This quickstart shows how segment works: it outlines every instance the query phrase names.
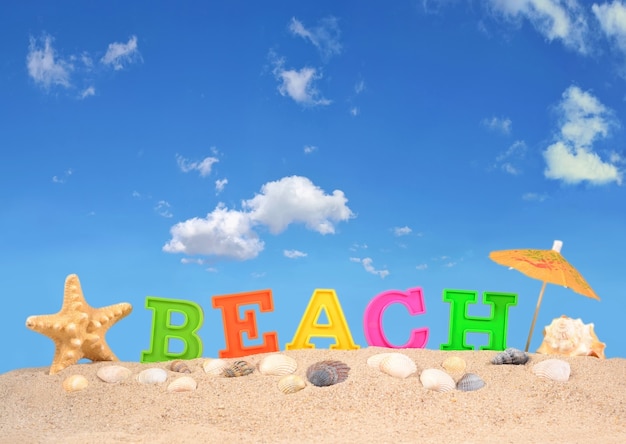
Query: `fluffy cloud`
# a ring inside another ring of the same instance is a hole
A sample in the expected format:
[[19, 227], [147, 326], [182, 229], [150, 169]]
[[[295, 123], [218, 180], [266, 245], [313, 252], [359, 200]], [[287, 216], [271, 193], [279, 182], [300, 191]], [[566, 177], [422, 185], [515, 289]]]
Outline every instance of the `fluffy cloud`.
[[508, 149], [498, 155], [496, 159], [495, 167], [500, 169], [511, 175], [517, 175], [521, 173], [521, 171], [517, 165], [516, 167], [517, 162], [521, 160], [525, 156], [526, 150], [526, 145], [524, 141], [517, 140]]
[[404, 236], [409, 234], [413, 231], [412, 230], [410, 227], [406, 226], [402, 227], [394, 227], [393, 230], [394, 235], [400, 237], [400, 236]]
[[45, 88], [49, 88], [56, 85], [62, 86], [67, 88], [71, 86], [70, 79], [70, 73], [73, 69], [73, 65], [69, 62], [58, 57], [52, 45], [53, 38], [45, 34], [40, 42], [31, 36], [26, 60], [29, 75], [36, 83]]
[[592, 11], [599, 22], [602, 30], [607, 37], [608, 38], [613, 40], [622, 51], [626, 52], [626, 5], [620, 1], [615, 0], [611, 3], [605, 3], [600, 5], [596, 4], [592, 4]]
[[191, 161], [177, 154], [176, 157], [177, 163], [181, 171], [185, 172], [198, 171], [202, 177], [208, 176], [211, 172], [213, 164], [219, 162], [219, 159], [212, 157], [207, 157], [200, 161]]
[[512, 121], [508, 118], [499, 118], [495, 116], [491, 118], [487, 118], [483, 119], [482, 124], [488, 128], [492, 130], [496, 130], [506, 134], [510, 133], [512, 125]]
[[216, 194], [217, 194], [221, 193], [224, 189], [227, 183], [228, 183], [228, 179], [224, 178], [226, 179], [219, 179], [215, 181]]
[[373, 265], [373, 260], [368, 257], [362, 259], [353, 257], [349, 261], [360, 263], [362, 264], [366, 272], [379, 276], [383, 279], [391, 273], [387, 270], [376, 270]]
[[283, 253], [284, 256], [291, 259], [295, 259], [308, 256], [306, 255], [308, 254], [297, 250], [284, 250]]
[[171, 206], [168, 202], [164, 200], [159, 200], [154, 208], [154, 210], [161, 216], [167, 218], [171, 218], [174, 216], [173, 215], [170, 210]]
[[304, 67], [299, 70], [285, 68], [285, 62], [284, 58], [278, 57], [271, 51], [270, 58], [274, 66], [272, 71], [275, 77], [279, 82], [278, 90], [281, 95], [291, 97], [297, 104], [312, 106], [323, 105], [328, 105], [333, 102], [321, 96], [315, 85], [315, 81], [323, 77], [315, 68], [308, 67]]
[[117, 43], [117, 42], [109, 44], [106, 53], [101, 59], [101, 63], [112, 66], [115, 70], [119, 70], [123, 69], [125, 64], [131, 63], [141, 58], [138, 48], [137, 41], [137, 37], [132, 35], [127, 43]]
[[294, 35], [299, 36], [311, 42], [320, 52], [323, 58], [327, 59], [334, 55], [340, 54], [342, 49], [339, 39], [340, 35], [340, 30], [338, 24], [338, 20], [334, 17], [328, 17], [321, 20], [316, 27], [307, 29], [298, 19], [292, 18], [288, 28]]

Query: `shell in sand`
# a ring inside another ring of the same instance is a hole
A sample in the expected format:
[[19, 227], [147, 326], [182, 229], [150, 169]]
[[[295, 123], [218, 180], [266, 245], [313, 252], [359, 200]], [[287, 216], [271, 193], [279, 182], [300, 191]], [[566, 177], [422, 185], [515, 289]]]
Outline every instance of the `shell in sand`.
[[438, 392], [447, 392], [455, 389], [456, 385], [452, 377], [445, 372], [438, 369], [430, 368], [422, 371], [420, 375], [420, 380], [423, 386], [427, 389]]
[[556, 381], [565, 382], [569, 379], [571, 368], [568, 362], [558, 359], [548, 359], [538, 363], [533, 366], [532, 370], [534, 374], [540, 377]]
[[466, 373], [457, 383], [456, 388], [461, 391], [474, 391], [479, 389], [485, 386], [485, 382], [477, 375], [472, 373]]
[[223, 369], [222, 375], [226, 377], [236, 377], [245, 376], [250, 374], [254, 372], [254, 366], [250, 363], [246, 361], [242, 360], [237, 360], [227, 366]]
[[407, 356], [401, 353], [391, 353], [380, 361], [379, 366], [380, 371], [394, 377], [403, 379], [417, 372], [417, 367], [414, 361]]
[[490, 363], [497, 365], [508, 364], [517, 365], [522, 365], [526, 363], [529, 359], [529, 355], [523, 351], [515, 348], [508, 348], [494, 356]]
[[169, 367], [172, 371], [180, 373], [191, 373], [191, 370], [187, 364], [187, 363], [182, 360], [175, 360], [170, 363]]
[[292, 357], [279, 353], [266, 356], [259, 362], [258, 368], [260, 373], [264, 375], [269, 375], [280, 376], [292, 374], [297, 368], [297, 361]]
[[167, 391], [172, 392], [185, 392], [192, 391], [196, 390], [197, 386], [197, 382], [190, 376], [182, 376], [175, 380], [170, 383], [167, 388]]
[[65, 391], [70, 392], [74, 392], [79, 391], [85, 389], [88, 385], [88, 380], [84, 376], [80, 375], [71, 375], [63, 381], [62, 385]]
[[209, 358], [204, 361], [202, 365], [205, 373], [209, 375], [218, 376], [222, 375], [224, 370], [230, 364], [226, 360], [220, 359], [215, 359]]
[[98, 369], [97, 374], [98, 378], [105, 382], [110, 383], [117, 383], [121, 382], [125, 380], [130, 376], [132, 372], [128, 369], [122, 366], [116, 365], [109, 365]]
[[168, 376], [167, 371], [161, 368], [149, 368], [140, 372], [136, 377], [137, 381], [143, 384], [157, 384], [166, 381]]
[[277, 385], [280, 391], [286, 394], [290, 394], [295, 393], [305, 388], [306, 384], [304, 380], [301, 376], [297, 375], [290, 374], [280, 379]]
[[442, 366], [447, 372], [454, 373], [463, 373], [466, 368], [466, 361], [460, 357], [454, 356], [450, 356], [443, 361]]
[[544, 328], [544, 339], [536, 353], [569, 356], [592, 356], [604, 359], [605, 355], [604, 350], [607, 347], [605, 343], [600, 342], [594, 331], [594, 323], [584, 324], [581, 319], [573, 319], [564, 315], [559, 318], [555, 318], [550, 324]]
[[367, 365], [371, 368], [378, 370], [380, 370], [380, 363], [381, 361], [389, 356], [393, 355], [396, 352], [386, 352], [384, 353], [380, 353], [370, 356], [367, 360]]
[[342, 382], [347, 379], [350, 369], [348, 365], [340, 361], [332, 360], [324, 360], [311, 365], [307, 370], [306, 375], [310, 383], [318, 387], [324, 387], [334, 385]]

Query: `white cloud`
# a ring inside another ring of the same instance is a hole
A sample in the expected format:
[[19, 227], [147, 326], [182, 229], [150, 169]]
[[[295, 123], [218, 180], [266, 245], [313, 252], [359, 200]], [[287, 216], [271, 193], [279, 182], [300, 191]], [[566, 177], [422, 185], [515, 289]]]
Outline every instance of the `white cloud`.
[[351, 257], [349, 261], [361, 263], [366, 271], [371, 274], [378, 275], [383, 279], [391, 273], [387, 270], [376, 270], [373, 265], [373, 260], [368, 257], [362, 259], [358, 258]]
[[575, 86], [571, 86], [563, 93], [562, 100], [558, 107], [562, 122], [559, 135], [556, 142], [549, 146], [543, 153], [547, 166], [544, 172], [545, 177], [575, 184], [584, 181], [594, 184], [603, 184], [614, 182], [621, 184], [622, 172], [618, 169], [617, 162], [604, 162], [593, 149], [593, 143], [600, 138], [607, 138], [610, 128], [616, 124], [612, 116], [612, 112], [601, 103], [598, 99], [588, 92], [584, 92]]
[[400, 236], [404, 236], [409, 234], [413, 231], [412, 230], [410, 227], [406, 226], [402, 227], [394, 227], [393, 230], [394, 235], [399, 237]]
[[52, 182], [57, 183], [65, 183], [73, 173], [73, 169], [68, 169], [60, 176], [56, 176], [56, 175], [52, 177]]
[[167, 218], [171, 218], [174, 216], [173, 215], [170, 210], [171, 206], [168, 202], [164, 200], [159, 200], [157, 204], [154, 209], [157, 213], [163, 217]]
[[548, 197], [546, 194], [542, 194], [530, 192], [529, 192], [522, 195], [522, 199], [528, 201], [534, 201], [541, 202], [545, 201]]
[[308, 254], [297, 250], [284, 250], [283, 252], [284, 256], [291, 259], [295, 259], [308, 256], [306, 255]]
[[428, 267], [429, 266], [425, 263], [421, 264], [418, 264], [416, 267], [416, 269], [422, 271], [422, 270], [426, 270]]
[[362, 80], [360, 80], [360, 81], [356, 83], [354, 89], [356, 94], [358, 94], [362, 93], [365, 89], [365, 82]]
[[505, 134], [509, 134], [511, 130], [512, 126], [512, 121], [508, 118], [499, 118], [494, 116], [490, 118], [486, 118], [482, 120], [482, 124], [488, 128], [492, 130], [496, 130], [501, 132]]
[[615, 0], [611, 3], [604, 3], [599, 5], [594, 3], [592, 6], [592, 10], [600, 24], [602, 30], [607, 37], [615, 42], [619, 49], [626, 53], [626, 5], [620, 1]]
[[516, 175], [520, 174], [521, 170], [515, 164], [519, 161], [524, 158], [526, 151], [526, 145], [524, 141], [517, 140], [507, 150], [499, 154], [496, 158], [495, 166], [509, 174]]
[[320, 20], [316, 27], [307, 29], [298, 19], [292, 18], [288, 28], [293, 34], [301, 37], [311, 42], [320, 52], [323, 58], [327, 59], [334, 55], [340, 54], [342, 49], [339, 39], [340, 35], [340, 31], [337, 18], [331, 16]]
[[278, 57], [271, 51], [270, 58], [274, 66], [273, 73], [275, 77], [279, 82], [278, 90], [281, 95], [290, 97], [297, 103], [310, 106], [323, 105], [330, 105], [331, 101], [321, 96], [315, 85], [315, 81], [323, 77], [315, 68], [308, 67], [304, 67], [299, 70], [291, 69], [285, 69], [284, 64], [284, 59]]
[[107, 51], [100, 61], [106, 65], [111, 65], [115, 70], [119, 70], [123, 69], [125, 64], [131, 63], [141, 58], [138, 48], [137, 41], [137, 37], [132, 35], [127, 43], [117, 43], [117, 42], [109, 44]]
[[304, 145], [304, 152], [305, 154], [309, 154], [314, 152], [317, 151], [318, 148], [315, 146], [310, 145], [306, 145], [305, 147]]
[[83, 90], [80, 96], [81, 99], [85, 99], [87, 97], [96, 95], [95, 94], [95, 88], [92, 86], [89, 87]]
[[219, 162], [219, 159], [212, 157], [207, 157], [200, 161], [193, 162], [177, 154], [176, 157], [177, 163], [179, 167], [182, 171], [186, 173], [194, 170], [199, 172], [202, 177], [208, 176], [211, 172], [213, 164]]
[[360, 113], [360, 109], [357, 107], [351, 107], [349, 111], [351, 115], [355, 117], [359, 115]]
[[224, 178], [226, 179], [219, 179], [215, 181], [216, 190], [216, 194], [217, 194], [221, 193], [224, 189], [226, 184], [228, 183], [228, 179]]
[[206, 263], [207, 262], [203, 259], [197, 258], [181, 258], [181, 263], [184, 264], [193, 264], [202, 265]]
[[26, 60], [29, 75], [36, 83], [48, 89], [52, 86], [59, 85], [67, 88], [71, 86], [70, 79], [70, 72], [74, 69], [71, 63], [56, 56], [56, 52], [52, 46], [52, 36], [44, 35], [41, 43], [31, 36], [30, 40], [29, 49]]

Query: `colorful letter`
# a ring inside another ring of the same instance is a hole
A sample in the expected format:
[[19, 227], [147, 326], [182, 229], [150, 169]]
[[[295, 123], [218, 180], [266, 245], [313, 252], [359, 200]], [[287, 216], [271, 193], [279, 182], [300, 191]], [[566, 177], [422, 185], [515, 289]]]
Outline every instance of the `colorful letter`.
[[214, 296], [212, 300], [212, 306], [222, 310], [226, 349], [219, 351], [219, 358], [231, 358], [254, 354], [278, 351], [278, 340], [276, 332], [263, 333], [263, 344], [256, 346], [243, 347], [243, 332], [247, 333], [249, 339], [257, 339], [258, 335], [254, 310], [245, 310], [243, 320], [239, 316], [239, 305], [259, 304], [261, 312], [273, 312], [273, 303], [271, 289], [251, 292]]
[[411, 315], [418, 315], [426, 312], [422, 290], [420, 287], [409, 289], [405, 292], [397, 290], [391, 290], [381, 293], [373, 298], [365, 309], [364, 316], [364, 330], [367, 343], [371, 346], [376, 346], [392, 348], [424, 348], [428, 340], [429, 328], [421, 328], [411, 330], [410, 337], [407, 343], [401, 346], [395, 346], [388, 341], [384, 333], [382, 325], [382, 320], [384, 312], [388, 306], [395, 303], [399, 303], [405, 306]]
[[[335, 339], [335, 344], [330, 345], [330, 349], [347, 350], [355, 350], [360, 348], [353, 340], [345, 318], [338, 300], [335, 291], [331, 289], [316, 289], [311, 298], [291, 343], [285, 345], [286, 350], [301, 349], [312, 349], [316, 346], [308, 341], [313, 337], [329, 337]], [[324, 309], [328, 320], [328, 324], [320, 324], [317, 322], [321, 314]]]
[[[150, 346], [150, 350], [141, 352], [140, 362], [154, 362], [167, 361], [173, 359], [194, 359], [202, 356], [202, 342], [197, 333], [203, 322], [203, 313], [200, 306], [191, 301], [152, 297], [148, 296], [145, 303], [146, 308], [153, 310], [152, 331]], [[168, 348], [169, 342], [171, 338], [181, 340], [185, 346], [181, 353], [171, 353]], [[184, 314], [185, 320], [181, 325], [171, 325], [171, 316], [174, 311]]]
[[442, 350], [473, 350], [475, 346], [468, 346], [465, 341], [465, 335], [469, 332], [489, 333], [490, 340], [488, 346], [480, 346], [481, 350], [504, 350], [506, 346], [508, 311], [509, 306], [517, 304], [517, 294], [483, 292], [483, 303], [491, 305], [491, 314], [487, 317], [474, 317], [467, 314], [469, 304], [477, 303], [478, 293], [474, 291], [458, 290], [443, 290], [443, 301], [451, 303], [450, 314], [450, 324], [449, 343], [440, 345]]

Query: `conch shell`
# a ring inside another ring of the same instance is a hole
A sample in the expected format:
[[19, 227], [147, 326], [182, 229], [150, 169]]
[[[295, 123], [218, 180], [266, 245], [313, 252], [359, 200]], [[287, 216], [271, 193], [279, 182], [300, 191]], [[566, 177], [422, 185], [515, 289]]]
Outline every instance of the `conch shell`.
[[605, 358], [604, 350], [607, 344], [600, 342], [594, 331], [594, 323], [584, 324], [581, 319], [573, 319], [564, 315], [559, 318], [555, 318], [552, 323], [544, 328], [544, 339], [542, 345], [537, 349], [537, 353], [568, 356], [594, 356], [603, 359]]

